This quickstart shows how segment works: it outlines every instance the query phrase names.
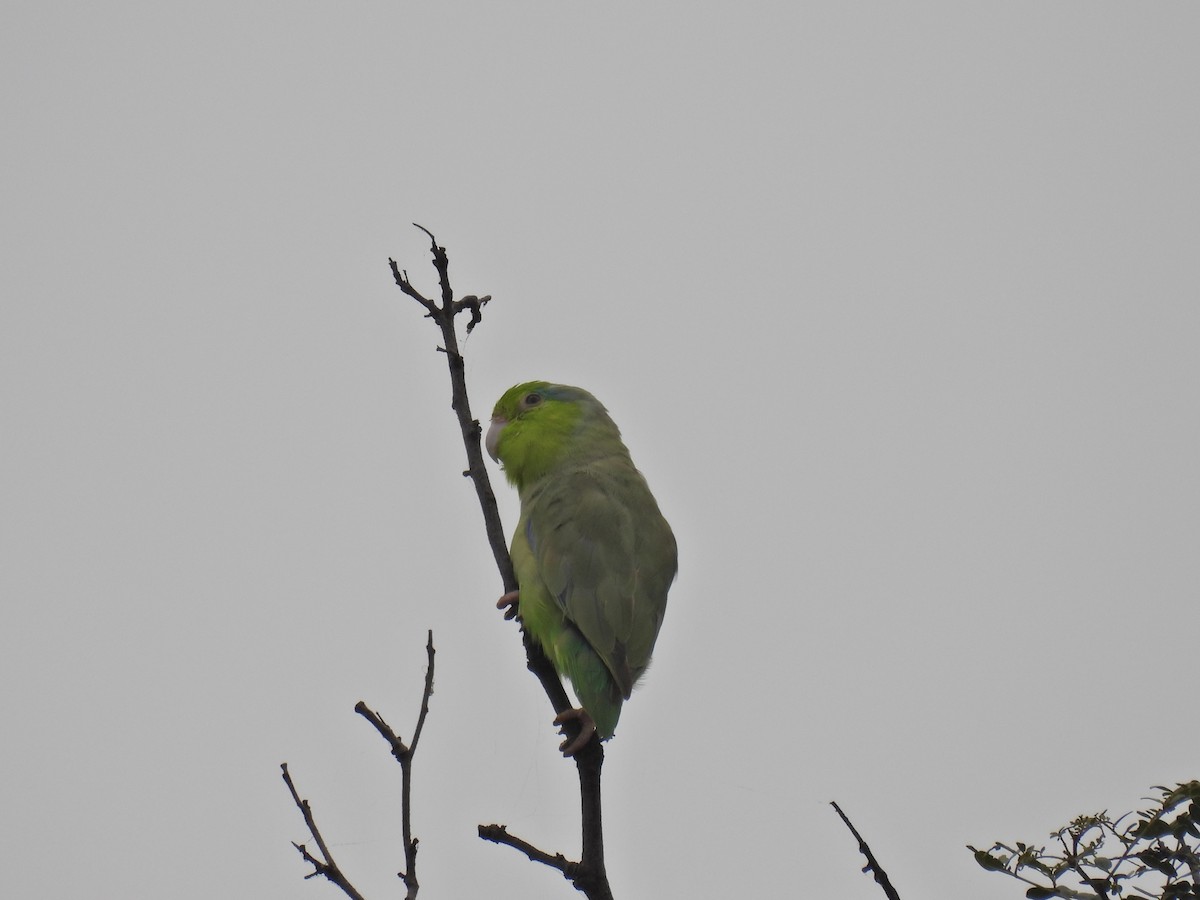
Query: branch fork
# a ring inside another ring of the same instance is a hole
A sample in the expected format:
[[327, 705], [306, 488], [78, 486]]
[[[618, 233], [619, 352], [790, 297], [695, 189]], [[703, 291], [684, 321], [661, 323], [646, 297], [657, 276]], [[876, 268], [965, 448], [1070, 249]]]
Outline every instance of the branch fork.
[[[435, 650], [431, 631], [428, 631], [426, 644], [427, 666], [421, 705], [411, 743], [405, 744], [380, 715], [372, 710], [361, 700], [355, 706], [354, 710], [368, 720], [388, 743], [393, 756], [400, 763], [402, 776], [401, 800], [402, 839], [405, 858], [405, 869], [397, 874], [406, 887], [406, 900], [416, 900], [419, 887], [416, 871], [416, 857], [419, 840], [412, 835], [411, 822], [411, 774], [413, 758], [429, 711], [429, 703], [433, 690]], [[305, 845], [293, 842], [293, 846], [313, 869], [305, 878], [324, 877], [336, 885], [352, 900], [365, 900], [335, 862], [317, 826], [309, 801], [301, 798], [289, 773], [287, 763], [282, 763], [283, 778], [320, 852], [321, 857], [314, 857]]]

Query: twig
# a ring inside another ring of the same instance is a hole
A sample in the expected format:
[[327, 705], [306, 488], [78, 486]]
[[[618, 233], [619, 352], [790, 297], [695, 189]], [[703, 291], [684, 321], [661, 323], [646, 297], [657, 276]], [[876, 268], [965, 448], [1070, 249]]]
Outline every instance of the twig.
[[579, 868], [579, 863], [569, 861], [562, 853], [550, 854], [509, 833], [506, 826], [498, 824], [477, 826], [480, 839], [510, 846], [522, 852], [532, 861], [541, 863], [559, 871], [570, 880]]
[[441, 331], [443, 343], [438, 349], [446, 355], [452, 384], [452, 407], [456, 414], [467, 455], [468, 467], [464, 474], [473, 480], [483, 513], [488, 539], [506, 591], [516, 590], [517, 584], [509, 557], [497, 503], [488, 478], [481, 445], [481, 426], [472, 416], [465, 383], [465, 364], [459, 349], [454, 317], [464, 309], [472, 309], [472, 323], [481, 322], [481, 308], [491, 297], [481, 298], [477, 304], [455, 303], [448, 273], [449, 263], [445, 248], [439, 246], [431, 233], [421, 225], [415, 225], [431, 237], [431, 250], [441, 289], [441, 305], [427, 298], [413, 286], [405, 270], [400, 270], [394, 259], [388, 259], [395, 282], [404, 293], [413, 298], [425, 308], [427, 317], [433, 319]]
[[354, 706], [355, 711], [369, 721], [390, 746], [392, 754], [400, 764], [402, 776], [402, 837], [405, 859], [405, 869], [398, 874], [406, 886], [406, 900], [415, 900], [419, 887], [416, 871], [416, 859], [419, 840], [412, 836], [411, 821], [411, 786], [412, 762], [429, 709], [429, 701], [433, 691], [435, 650], [431, 629], [427, 635], [427, 667], [421, 705], [411, 744], [406, 745], [383, 719], [361, 700]]
[[831, 804], [858, 842], [860, 851], [867, 860], [867, 864], [863, 867], [863, 871], [872, 873], [876, 882], [880, 885], [889, 900], [900, 900], [899, 895], [891, 884], [885, 871], [881, 868], [867, 844], [849, 819], [836, 802], [831, 801]]
[[579, 862], [570, 861], [561, 853], [551, 854], [508, 832], [506, 826], [497, 824], [479, 826], [478, 833], [480, 838], [495, 843], [510, 846], [522, 853], [531, 861], [540, 863], [558, 871], [580, 891], [589, 897], [601, 897], [607, 900], [612, 900], [612, 895], [606, 880], [602, 883], [596, 882], [592, 869]]
[[[394, 259], [389, 259], [390, 268], [397, 285], [425, 309], [427, 317], [433, 319], [441, 331], [442, 345], [437, 349], [446, 354], [452, 390], [452, 406], [457, 418], [469, 466], [463, 474], [473, 480], [483, 516], [488, 540], [506, 593], [518, 589], [496, 500], [485, 466], [481, 442], [482, 430], [479, 421], [472, 416], [466, 388], [464, 360], [459, 349], [454, 317], [469, 310], [468, 333], [482, 320], [482, 307], [492, 298], [469, 295], [456, 302], [450, 285], [448, 255], [429, 230], [416, 224], [431, 240], [431, 252], [440, 287], [440, 303], [426, 297], [414, 287], [405, 270], [401, 270]], [[574, 757], [580, 782], [582, 853], [576, 874], [567, 877], [591, 900], [611, 900], [604, 859], [601, 807], [601, 772], [604, 756], [598, 737], [594, 737]], [[528, 632], [522, 631], [528, 669], [538, 678], [556, 714], [569, 710], [572, 706], [556, 670]], [[578, 733], [567, 732], [568, 739]]]
[[362, 896], [347, 879], [334, 860], [315, 822], [309, 801], [301, 799], [290, 775], [287, 763], [282, 763], [282, 776], [296, 805], [301, 812], [310, 833], [318, 847], [321, 857], [314, 857], [304, 844], [292, 843], [305, 861], [311, 864], [314, 870], [305, 879], [321, 876], [336, 884], [351, 900], [363, 900]]

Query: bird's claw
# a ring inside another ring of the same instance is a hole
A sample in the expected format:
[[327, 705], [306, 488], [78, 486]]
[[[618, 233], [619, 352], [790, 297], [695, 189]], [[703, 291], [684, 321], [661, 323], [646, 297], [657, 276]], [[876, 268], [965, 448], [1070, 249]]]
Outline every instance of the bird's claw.
[[496, 603], [496, 608], [504, 610], [504, 620], [510, 620], [519, 616], [519, 591], [510, 591], [502, 596]]
[[560, 727], [560, 734], [567, 735], [567, 723], [574, 721], [579, 724], [579, 733], [573, 738], [567, 738], [561, 743], [559, 748], [564, 756], [573, 756], [581, 750], [590, 740], [596, 729], [593, 719], [583, 708], [572, 708], [557, 715], [554, 720], [554, 724]]

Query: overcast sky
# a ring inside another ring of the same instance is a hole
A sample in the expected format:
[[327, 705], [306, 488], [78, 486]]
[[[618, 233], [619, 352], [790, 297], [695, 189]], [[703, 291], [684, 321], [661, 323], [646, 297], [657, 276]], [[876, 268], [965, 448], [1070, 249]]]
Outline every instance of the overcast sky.
[[[1043, 837], [1078, 813], [1136, 808], [1151, 786], [1200, 777], [1194, 697], [1200, 545], [1200, 63], [1200, 6], [1190, 3], [226, 2], [25, 4], [8, 10], [0, 37], [4, 264], [0, 271], [0, 603], [0, 845], [5, 893], [14, 897], [333, 898], [289, 846], [308, 837], [278, 774], [286, 759], [345, 871], [371, 899], [399, 896], [399, 769], [353, 704], [362, 698], [411, 736], [431, 627], [438, 647], [437, 692], [415, 766], [421, 898], [572, 897], [558, 875], [474, 836], [477, 823], [498, 822], [547, 849], [578, 855], [577, 789], [515, 631], [492, 607], [501, 590], [464, 466], [435, 329], [390, 281], [389, 255], [432, 292], [425, 224], [449, 248], [455, 289], [495, 297], [465, 348], [476, 417], [515, 382], [538, 377], [587, 387], [607, 405], [678, 535], [681, 565], [654, 663], [608, 747], [604, 794], [610, 876], [616, 897], [879, 897], [830, 801], [854, 818], [904, 898], [1019, 898], [1020, 885], [978, 869], [963, 844]], [[507, 528], [516, 521], [516, 497], [498, 480]]]

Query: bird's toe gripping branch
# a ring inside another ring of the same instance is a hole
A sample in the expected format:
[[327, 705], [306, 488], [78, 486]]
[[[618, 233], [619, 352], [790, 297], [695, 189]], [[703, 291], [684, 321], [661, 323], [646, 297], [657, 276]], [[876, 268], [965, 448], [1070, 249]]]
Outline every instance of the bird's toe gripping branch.
[[566, 736], [568, 723], [574, 722], [578, 724], [579, 730], [578, 734], [572, 738], [568, 737], [561, 743], [559, 748], [564, 756], [573, 756], [587, 745], [596, 729], [593, 719], [583, 708], [571, 708], [557, 715], [554, 720], [554, 724], [560, 727], [560, 734]]
[[512, 591], [503, 595], [496, 603], [496, 608], [504, 610], [504, 620], [510, 620], [519, 616], [519, 591]]

